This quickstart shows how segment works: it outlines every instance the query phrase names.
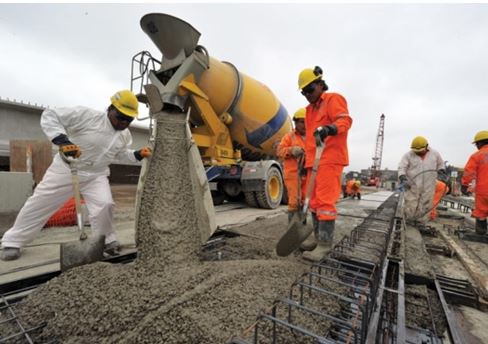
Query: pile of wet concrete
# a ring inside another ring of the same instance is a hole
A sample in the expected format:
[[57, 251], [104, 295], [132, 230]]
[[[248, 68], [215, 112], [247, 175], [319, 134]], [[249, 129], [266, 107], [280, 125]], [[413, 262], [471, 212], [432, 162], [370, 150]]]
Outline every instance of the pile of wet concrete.
[[[137, 240], [139, 252], [137, 262], [129, 265], [113, 265], [106, 263], [97, 263], [73, 269], [48, 282], [27, 298], [19, 310], [19, 316], [28, 324], [48, 323], [38, 338], [42, 341], [56, 339], [64, 343], [223, 343], [253, 322], [261, 309], [269, 306], [276, 297], [285, 294], [294, 280], [310, 267], [296, 257], [278, 258], [274, 253], [275, 240], [261, 240], [257, 238], [239, 237], [227, 239], [231, 254], [225, 255], [221, 261], [201, 261], [199, 256], [200, 244], [190, 180], [184, 120], [181, 115], [158, 120], [156, 146], [147, 176], [138, 216]], [[260, 225], [263, 229], [278, 232], [286, 230], [286, 214]]]

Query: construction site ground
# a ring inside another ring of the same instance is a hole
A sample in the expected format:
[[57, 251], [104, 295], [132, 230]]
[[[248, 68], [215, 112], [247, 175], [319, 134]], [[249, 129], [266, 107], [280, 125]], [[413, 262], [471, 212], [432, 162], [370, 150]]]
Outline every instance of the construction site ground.
[[[60, 269], [59, 261], [60, 243], [78, 240], [79, 234], [76, 226], [68, 227], [54, 227], [43, 229], [38, 237], [23, 250], [21, 259], [13, 261], [1, 262], [0, 267], [0, 284]], [[135, 250], [135, 202], [137, 185], [125, 184], [112, 185], [112, 194], [116, 205], [114, 215], [117, 234], [122, 247], [122, 253]], [[244, 203], [236, 202], [232, 203], [226, 202], [223, 204], [215, 207], [217, 225], [220, 229], [238, 232], [242, 232], [242, 225], [265, 219], [269, 217], [274, 217], [286, 214], [286, 206], [281, 206], [276, 209], [264, 209], [250, 208]], [[242, 233], [252, 236], [267, 238], [277, 240], [286, 227], [286, 223], [272, 231], [268, 228], [261, 228], [258, 224], [255, 229], [249, 226], [245, 229], [250, 233]], [[17, 213], [5, 213], [0, 215], [0, 236], [13, 225]], [[364, 211], [349, 207], [352, 204], [357, 206], [358, 201], [341, 202], [340, 210], [345, 214], [364, 216]], [[338, 220], [338, 230], [351, 228], [362, 219], [350, 217], [344, 217]], [[361, 204], [365, 209], [374, 208], [380, 203], [383, 198], [371, 197], [370, 201], [363, 200]], [[363, 195], [376, 191], [376, 188], [367, 188], [363, 191]], [[89, 225], [86, 230], [90, 233]]]
[[[275, 298], [286, 293], [296, 278], [310, 269], [311, 263], [304, 261], [298, 253], [286, 258], [278, 258], [274, 252], [274, 246], [287, 227], [286, 206], [273, 210], [254, 209], [240, 203], [226, 203], [215, 208], [219, 228], [239, 235], [228, 238], [221, 249], [197, 253], [204, 265], [192, 265], [185, 261], [176, 261], [163, 268], [151, 270], [151, 277], [144, 273], [148, 267], [137, 269], [103, 263], [98, 263], [74, 269], [41, 286], [37, 292], [43, 297], [28, 298], [19, 312], [27, 323], [33, 325], [56, 312], [56, 320], [48, 324], [40, 338], [45, 341], [55, 338], [65, 343], [80, 343], [92, 341], [111, 343], [153, 343], [158, 337], [169, 343], [223, 343], [233, 336], [243, 334], [253, 322], [258, 312], [270, 305]], [[440, 307], [426, 285], [436, 274], [468, 280], [480, 294], [487, 291], [483, 283], [488, 277], [488, 251], [485, 244], [461, 240], [454, 236], [453, 229], [473, 225], [469, 215], [454, 209], [440, 210], [441, 215], [455, 214], [454, 218], [442, 217], [429, 224], [439, 232], [434, 236], [426, 235], [413, 226], [407, 225], [405, 231], [405, 294], [407, 313], [406, 325], [427, 328], [433, 327], [445, 334], [446, 326]], [[79, 237], [75, 227], [44, 229], [19, 260], [11, 262], [2, 262], [0, 269], [0, 284], [59, 269], [59, 244], [49, 244], [75, 240]], [[337, 221], [334, 242], [338, 242], [390, 196], [393, 192], [365, 187], [362, 200], [341, 199], [337, 205], [339, 214]], [[117, 231], [125, 253], [135, 249], [134, 228], [136, 186], [132, 185], [113, 185], [113, 193], [116, 206], [115, 217]], [[451, 307], [465, 343], [488, 343], [488, 316], [485, 312], [484, 295], [479, 295], [480, 309], [459, 305]], [[475, 262], [477, 278], [456, 255], [450, 257], [427, 250], [427, 245], [447, 246], [444, 236], [450, 238]], [[10, 213], [0, 219], [1, 233], [8, 229], [15, 217]], [[426, 321], [424, 300], [430, 305], [434, 314], [432, 322]], [[111, 298], [99, 290], [102, 285], [109, 285]], [[328, 308], [336, 306], [324, 301]], [[100, 279], [93, 276], [106, 276]]]

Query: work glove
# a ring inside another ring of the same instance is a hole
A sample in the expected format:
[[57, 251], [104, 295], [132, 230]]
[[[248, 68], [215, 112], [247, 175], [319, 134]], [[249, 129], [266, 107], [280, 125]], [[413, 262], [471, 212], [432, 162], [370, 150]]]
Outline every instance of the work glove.
[[294, 157], [298, 158], [299, 156], [303, 155], [304, 151], [302, 147], [298, 146], [294, 146], [290, 148], [290, 154]]
[[314, 132], [314, 135], [316, 139], [320, 139], [321, 143], [322, 142], [324, 141], [326, 137], [336, 135], [337, 133], [337, 127], [334, 125], [328, 125], [326, 126], [321, 126], [317, 128]]
[[411, 184], [408, 180], [406, 176], [407, 175], [402, 175], [400, 176], [399, 177], [400, 185], [400, 189], [407, 190], [409, 190], [411, 188]]
[[469, 196], [468, 186], [464, 185], [461, 185], [461, 191], [463, 195], [468, 196]]
[[53, 143], [59, 146], [59, 151], [66, 156], [69, 156], [74, 158], [78, 158], [81, 154], [81, 150], [79, 146], [71, 142], [65, 134], [61, 134], [51, 140]]
[[138, 161], [140, 161], [144, 158], [150, 157], [152, 154], [152, 150], [151, 148], [146, 146], [146, 147], [141, 148], [140, 150], [134, 151], [134, 155]]
[[65, 144], [59, 146], [59, 150], [66, 156], [77, 158], [81, 155], [81, 150], [79, 146], [74, 144]]
[[437, 171], [437, 179], [441, 181], [442, 182], [447, 185], [449, 181], [449, 177], [444, 169], [441, 169]]

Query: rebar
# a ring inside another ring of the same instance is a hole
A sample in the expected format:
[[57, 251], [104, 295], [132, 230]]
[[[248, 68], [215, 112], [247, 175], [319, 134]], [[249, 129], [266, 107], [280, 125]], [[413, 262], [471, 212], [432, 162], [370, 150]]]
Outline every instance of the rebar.
[[276, 343], [298, 343], [314, 341], [318, 343], [364, 343], [367, 336], [368, 327], [379, 288], [383, 265], [391, 239], [391, 234], [395, 225], [394, 218], [399, 197], [393, 194], [346, 236], [340, 240], [320, 262], [313, 264], [309, 271], [299, 276], [290, 288], [288, 298], [276, 300], [271, 310], [261, 312], [257, 317], [256, 323], [248, 329], [254, 333], [247, 332], [238, 337], [232, 338], [229, 343], [241, 344]]

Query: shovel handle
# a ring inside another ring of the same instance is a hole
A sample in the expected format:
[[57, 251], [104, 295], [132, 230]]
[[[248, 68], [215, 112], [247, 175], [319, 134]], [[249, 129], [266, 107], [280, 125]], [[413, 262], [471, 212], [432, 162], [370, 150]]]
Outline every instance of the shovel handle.
[[310, 200], [312, 191], [315, 183], [315, 180], [319, 164], [324, 148], [323, 142], [319, 140], [316, 147], [314, 162], [312, 168], [312, 172], [309, 180], [307, 184], [307, 188], [306, 195], [304, 203], [302, 210], [302, 214], [306, 214], [308, 210]]
[[83, 224], [81, 202], [81, 196], [79, 180], [77, 172], [77, 169], [73, 163], [76, 159], [72, 157], [66, 156], [61, 150], [59, 153], [62, 160], [67, 163], [70, 169], [72, 182], [73, 192], [74, 197], [75, 201], [76, 215], [78, 229], [80, 230], [80, 240], [84, 240], [88, 238]]

